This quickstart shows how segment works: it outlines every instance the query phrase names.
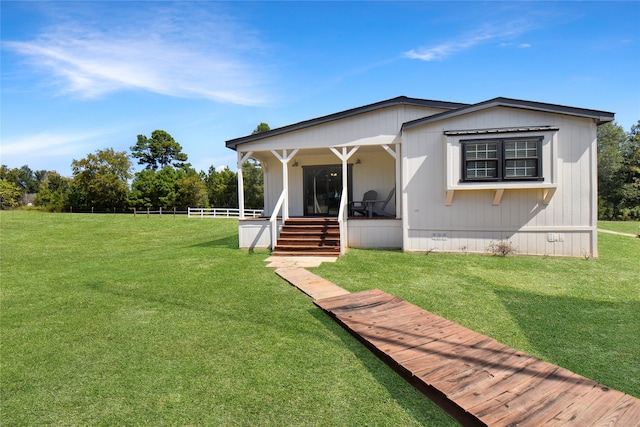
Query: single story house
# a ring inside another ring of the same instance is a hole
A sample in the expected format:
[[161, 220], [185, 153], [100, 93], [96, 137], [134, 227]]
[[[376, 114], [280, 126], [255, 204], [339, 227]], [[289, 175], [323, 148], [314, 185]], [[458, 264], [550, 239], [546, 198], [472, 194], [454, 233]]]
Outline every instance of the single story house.
[[[614, 114], [609, 112], [499, 97], [475, 104], [435, 101], [402, 96], [259, 133], [226, 141], [226, 146], [238, 152], [239, 208], [244, 209], [241, 166], [249, 157], [259, 161], [264, 171], [264, 218], [241, 218], [239, 222], [240, 248], [273, 248], [284, 220], [297, 217], [336, 217], [340, 226], [340, 248], [397, 248], [412, 252], [429, 251], [485, 253], [492, 244], [508, 241], [519, 254], [584, 257], [597, 257], [597, 126], [614, 120]], [[364, 200], [365, 192], [373, 200]]]

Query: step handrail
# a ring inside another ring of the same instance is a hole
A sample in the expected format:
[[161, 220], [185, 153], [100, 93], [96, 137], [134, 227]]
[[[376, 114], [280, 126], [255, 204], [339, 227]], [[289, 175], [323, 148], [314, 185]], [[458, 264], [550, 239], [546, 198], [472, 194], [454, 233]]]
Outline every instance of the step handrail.
[[343, 255], [346, 249], [347, 231], [347, 219], [346, 215], [347, 211], [347, 194], [343, 191], [340, 201], [340, 206], [338, 216], [338, 220], [340, 232], [340, 254]]
[[[270, 218], [271, 228], [271, 250], [275, 250], [276, 245], [278, 236], [277, 215], [281, 209], [287, 194], [287, 190], [284, 188], [276, 204], [273, 212]], [[284, 213], [283, 218], [284, 220]]]

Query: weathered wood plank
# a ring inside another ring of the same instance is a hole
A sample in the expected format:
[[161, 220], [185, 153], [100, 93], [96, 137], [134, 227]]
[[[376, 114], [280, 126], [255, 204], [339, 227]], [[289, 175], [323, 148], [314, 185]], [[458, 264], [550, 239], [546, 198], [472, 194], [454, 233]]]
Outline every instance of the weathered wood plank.
[[603, 386], [567, 370], [523, 353], [383, 292], [377, 289], [354, 294], [344, 295], [315, 301], [316, 305], [326, 311], [408, 381], [448, 412], [464, 425], [493, 426], [529, 426], [556, 425], [579, 426], [640, 426], [640, 400]]

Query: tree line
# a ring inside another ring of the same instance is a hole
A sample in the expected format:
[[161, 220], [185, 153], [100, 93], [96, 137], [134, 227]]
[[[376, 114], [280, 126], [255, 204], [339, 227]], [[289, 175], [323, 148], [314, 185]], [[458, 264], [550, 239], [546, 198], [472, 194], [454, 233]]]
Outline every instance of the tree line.
[[[10, 169], [5, 165], [0, 166], [0, 203], [4, 207], [30, 203], [50, 211], [107, 211], [146, 208], [185, 209], [189, 207], [237, 207], [237, 173], [226, 167], [220, 171], [212, 166], [207, 172], [193, 170], [180, 144], [165, 131], [157, 130], [148, 137], [139, 134], [136, 144], [131, 147], [131, 153], [117, 152], [110, 148], [87, 155], [84, 159], [72, 161], [73, 178], [65, 178], [55, 171], [33, 171], [27, 166]], [[598, 217], [604, 220], [640, 220], [640, 120], [627, 132], [615, 122], [598, 126]], [[250, 160], [243, 165], [245, 207], [249, 209], [263, 209], [263, 176], [260, 164]], [[132, 159], [136, 159], [145, 168], [134, 175]], [[253, 134], [269, 130], [267, 123], [260, 123]], [[31, 195], [32, 200], [26, 200], [26, 195]]]
[[[73, 211], [78, 212], [121, 212], [139, 208], [156, 208], [184, 210], [188, 207], [238, 207], [237, 173], [226, 167], [221, 170], [211, 166], [207, 172], [197, 171], [187, 162], [188, 156], [182, 150], [182, 146], [163, 130], [155, 130], [150, 137], [138, 134], [136, 144], [130, 147], [130, 153], [109, 148], [99, 150], [71, 163], [72, 178], [65, 177], [54, 171], [43, 170], [33, 171], [26, 165], [19, 168], [9, 168], [5, 165], [0, 166], [0, 207], [5, 208], [28, 204], [53, 212]], [[263, 173], [259, 163], [249, 159], [242, 167], [244, 182], [245, 205], [246, 209], [263, 209]], [[133, 174], [133, 159], [145, 168]], [[253, 133], [269, 130], [268, 124], [261, 123]]]
[[598, 141], [598, 215], [601, 220], [640, 220], [640, 119], [636, 124], [632, 126], [630, 132], [625, 132], [623, 128], [615, 123], [609, 123], [599, 126], [597, 131]]

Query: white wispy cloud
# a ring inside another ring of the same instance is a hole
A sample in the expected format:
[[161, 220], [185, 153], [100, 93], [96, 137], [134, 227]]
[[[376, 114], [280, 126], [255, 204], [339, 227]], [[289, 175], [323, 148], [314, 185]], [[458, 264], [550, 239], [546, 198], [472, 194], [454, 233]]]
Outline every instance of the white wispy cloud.
[[[474, 31], [432, 46], [421, 47], [404, 52], [403, 56], [412, 59], [416, 59], [426, 61], [431, 61], [442, 60], [455, 54], [486, 43], [516, 38], [528, 30], [529, 25], [521, 21], [508, 22], [497, 25], [488, 24]], [[524, 44], [520, 47], [529, 47], [529, 45]], [[500, 44], [505, 46], [505, 43]]]
[[135, 13], [122, 21], [114, 22], [123, 17], [100, 18], [100, 25], [97, 29], [90, 20], [66, 19], [59, 24], [42, 31], [35, 39], [24, 41], [12, 40], [3, 42], [3, 46], [28, 58], [30, 64], [47, 73], [63, 93], [70, 93], [89, 98], [95, 98], [111, 92], [123, 90], [144, 90], [168, 96], [209, 99], [220, 102], [250, 105], [264, 103], [266, 94], [265, 88], [266, 78], [265, 67], [259, 67], [255, 59], [263, 47], [251, 35], [250, 31], [242, 28], [227, 17], [218, 15], [207, 9], [166, 8], [162, 3], [151, 3], [156, 8], [152, 14], [145, 10], [146, 17]]
[[42, 157], [74, 154], [78, 149], [86, 146], [87, 141], [106, 135], [102, 133], [39, 133], [22, 136], [15, 138], [4, 138], [0, 147], [0, 155], [4, 157], [30, 155]]

